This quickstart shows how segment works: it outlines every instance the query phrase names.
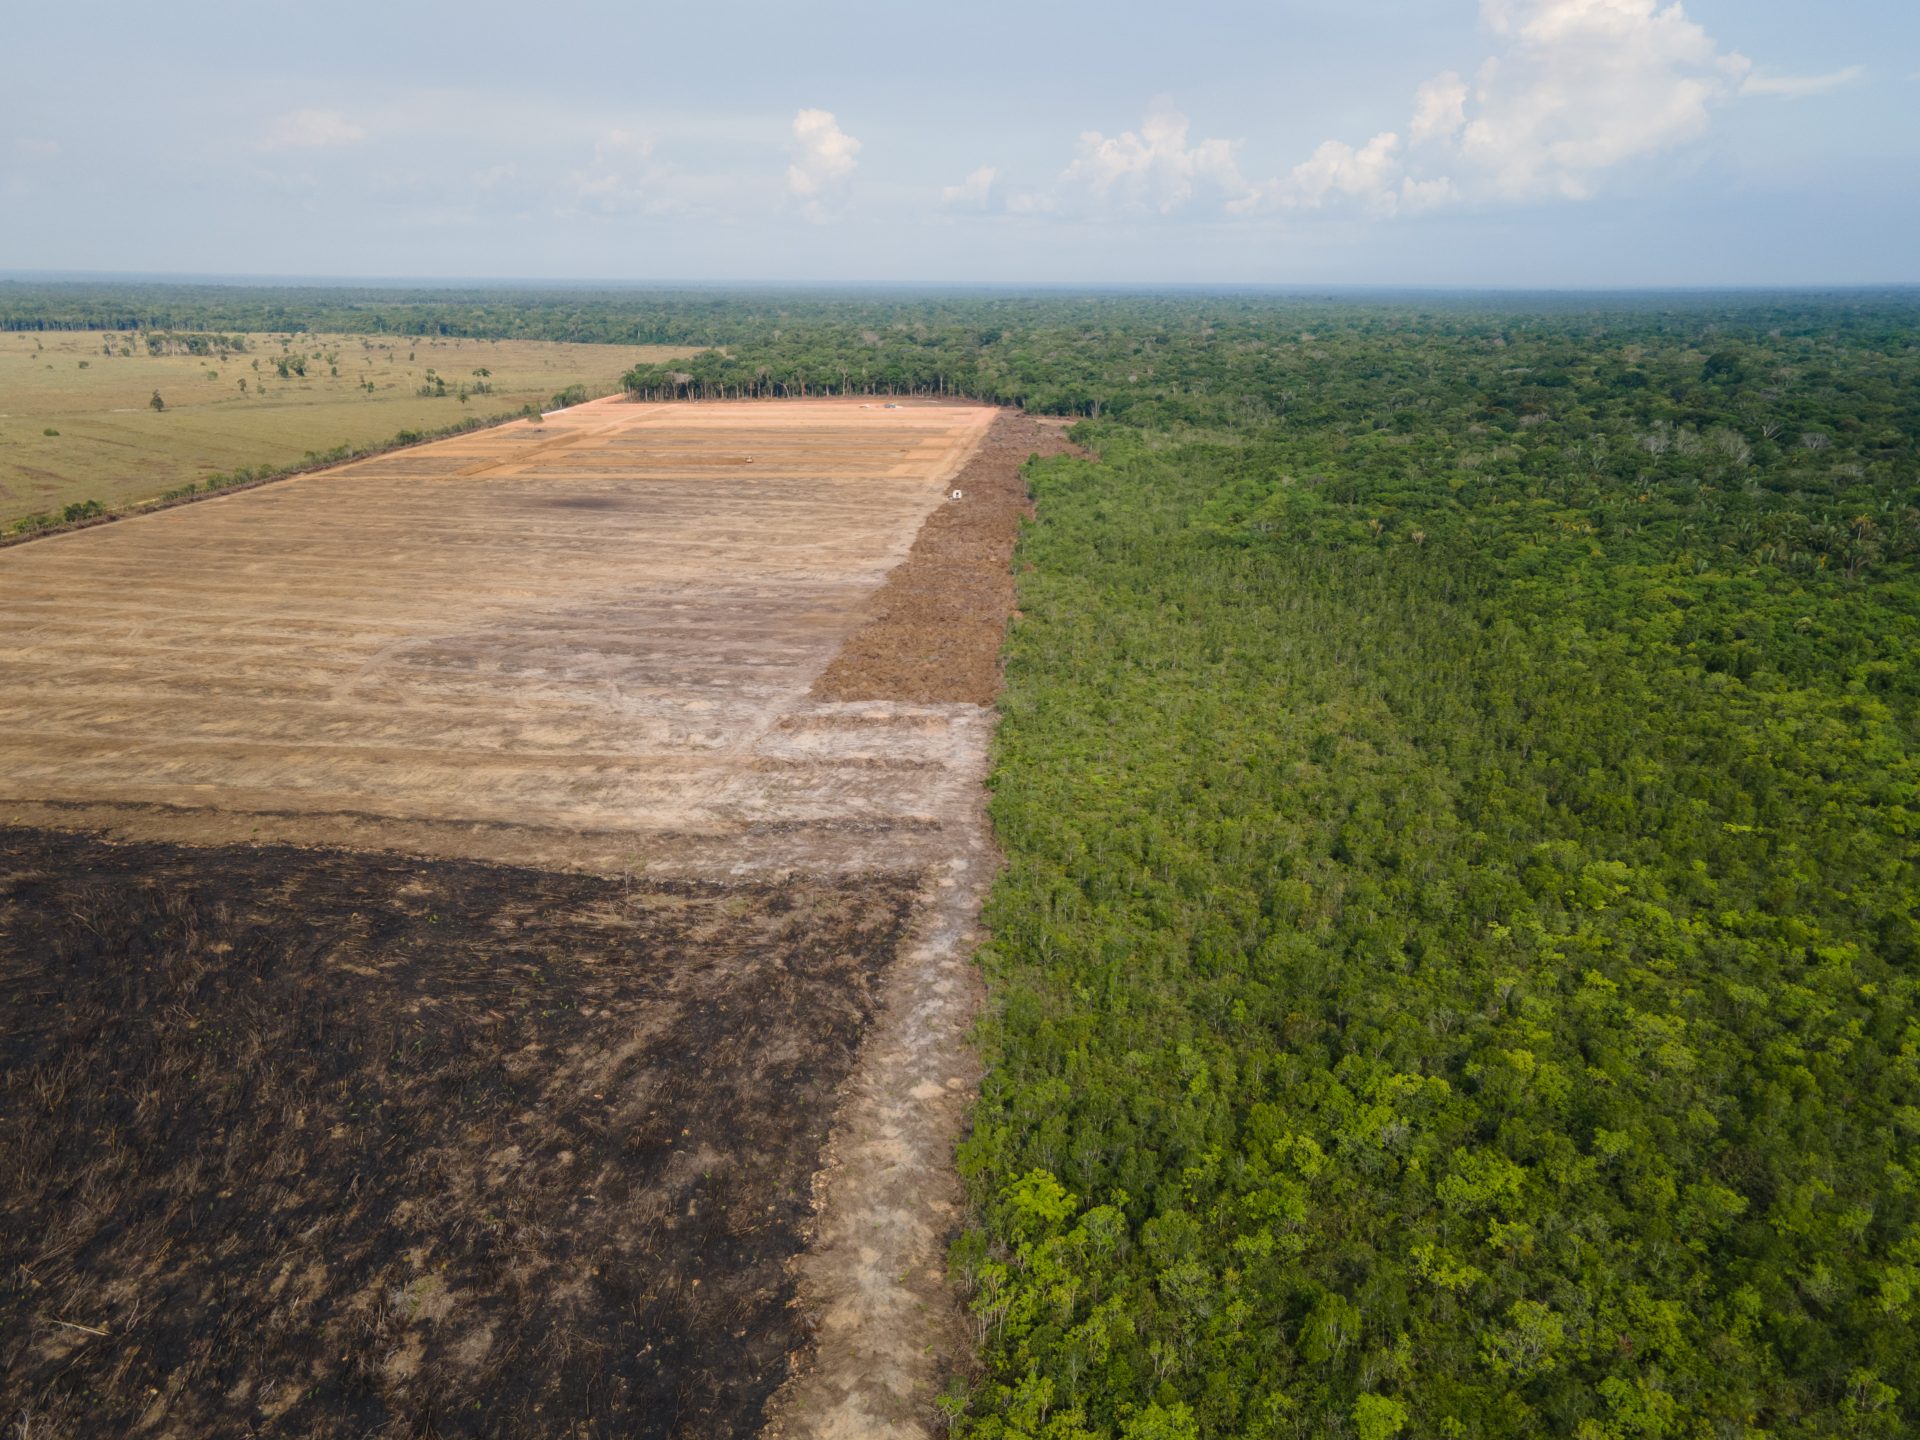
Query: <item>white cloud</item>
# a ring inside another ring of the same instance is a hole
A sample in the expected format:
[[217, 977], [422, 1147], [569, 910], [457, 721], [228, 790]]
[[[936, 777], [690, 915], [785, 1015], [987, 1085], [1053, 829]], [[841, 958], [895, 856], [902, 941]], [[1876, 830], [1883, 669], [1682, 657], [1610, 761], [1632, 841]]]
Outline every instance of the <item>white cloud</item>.
[[1391, 214], [1397, 207], [1400, 172], [1400, 138], [1395, 132], [1383, 132], [1358, 149], [1346, 143], [1332, 140], [1323, 143], [1309, 160], [1297, 166], [1273, 198], [1281, 204], [1317, 208], [1333, 197], [1359, 201], [1374, 212]]
[[1098, 131], [1082, 132], [1077, 156], [1061, 178], [1069, 190], [1098, 204], [1129, 211], [1169, 214], [1189, 203], [1201, 187], [1215, 192], [1231, 203], [1244, 201], [1253, 191], [1239, 172], [1235, 156], [1238, 141], [1207, 139], [1188, 144], [1189, 120], [1164, 97], [1154, 100], [1138, 132], [1128, 130], [1111, 138]]
[[301, 109], [284, 114], [272, 120], [265, 134], [256, 144], [261, 151], [328, 148], [357, 143], [367, 138], [367, 132], [338, 111], [311, 109]]
[[1416, 90], [1406, 148], [1388, 131], [1359, 147], [1330, 139], [1287, 177], [1263, 188], [1259, 208], [1315, 208], [1343, 201], [1378, 215], [1413, 212], [1455, 202], [1586, 198], [1617, 167], [1679, 147], [1707, 133], [1713, 109], [1753, 86], [1750, 60], [1722, 47], [1673, 0], [1481, 0], [1481, 19], [1498, 44], [1470, 82], [1449, 70]]
[[1449, 71], [1423, 84], [1416, 92], [1414, 114], [1410, 130], [1410, 144], [1417, 147], [1433, 141], [1453, 140], [1465, 126], [1465, 103], [1469, 93], [1469, 86], [1457, 73]]
[[19, 158], [30, 160], [46, 160], [56, 158], [62, 149], [56, 140], [36, 137], [14, 138], [8, 142], [8, 149]]
[[[1417, 88], [1405, 130], [1383, 130], [1361, 144], [1330, 138], [1282, 176], [1256, 186], [1241, 176], [1235, 140], [1189, 140], [1189, 120], [1164, 99], [1155, 102], [1138, 132], [1082, 132], [1076, 156], [1055, 191], [1009, 196], [1008, 213], [1042, 213], [1072, 208], [1073, 200], [1136, 213], [1171, 214], [1210, 190], [1228, 214], [1281, 213], [1343, 208], [1377, 216], [1412, 214], [1454, 204], [1588, 198], [1618, 169], [1695, 142], [1709, 131], [1715, 110], [1746, 94], [1794, 98], [1828, 92], [1862, 78], [1860, 66], [1813, 77], [1757, 74], [1749, 58], [1721, 45], [1674, 0], [1480, 0], [1480, 15], [1494, 48], [1470, 80], [1449, 69]], [[941, 192], [950, 206], [969, 194], [968, 183]]]
[[1483, 16], [1508, 46], [1483, 67], [1474, 88], [1472, 113], [1458, 143], [1459, 161], [1477, 188], [1505, 198], [1587, 197], [1602, 173], [1633, 159], [1646, 157], [1697, 139], [1708, 131], [1711, 108], [1731, 98], [1751, 66], [1745, 57], [1721, 47], [1676, 4], [1650, 0], [1483, 0]]
[[1741, 85], [1741, 94], [1793, 99], [1820, 95], [1851, 85], [1866, 77], [1866, 67], [1857, 65], [1824, 74], [1804, 76], [1776, 75], [1756, 71], [1748, 75]]
[[1422, 180], [1407, 176], [1401, 180], [1397, 203], [1398, 212], [1406, 214], [1415, 214], [1451, 203], [1458, 198], [1458, 192], [1451, 179], [1444, 176], [1428, 180]]
[[1003, 203], [999, 172], [993, 165], [980, 165], [958, 184], [942, 187], [940, 194], [942, 205], [950, 209], [966, 211], [988, 211], [1000, 208]]
[[791, 125], [793, 146], [791, 163], [786, 173], [789, 193], [804, 202], [804, 211], [812, 218], [824, 218], [836, 200], [843, 199], [848, 181], [857, 164], [861, 142], [841, 129], [833, 113], [816, 107], [799, 109]]

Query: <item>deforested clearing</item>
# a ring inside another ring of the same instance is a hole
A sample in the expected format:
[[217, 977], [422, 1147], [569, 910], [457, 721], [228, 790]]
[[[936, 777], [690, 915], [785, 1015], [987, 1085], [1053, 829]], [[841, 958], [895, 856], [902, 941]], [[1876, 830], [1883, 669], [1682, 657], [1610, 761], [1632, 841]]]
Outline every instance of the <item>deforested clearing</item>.
[[[960, 1207], [947, 1156], [968, 1097], [969, 927], [993, 865], [979, 800], [991, 714], [971, 700], [824, 699], [811, 693], [973, 453], [998, 413], [984, 407], [791, 403], [679, 406], [607, 402], [0, 551], [0, 618], [15, 641], [1, 670], [0, 1079], [0, 1367], [18, 1409], [75, 1434], [729, 1434], [750, 1432], [823, 1325], [819, 1362], [845, 1374], [865, 1332], [824, 1313], [834, 1274], [798, 1263], [810, 1238], [864, 1192], [862, 1165], [906, 1166], [931, 1225], [907, 1237], [901, 1292], [944, 1299], [938, 1261]], [[918, 1066], [913, 1143], [868, 1153], [851, 1098], [904, 1054]], [[926, 1414], [950, 1326], [932, 1313], [899, 1365], [876, 1376], [906, 1416]], [[831, 1422], [831, 1398], [787, 1428]]]
[[10, 1383], [59, 1434], [166, 1434], [462, 1433], [671, 1435], [748, 1429], [793, 1349], [789, 1263], [805, 1237], [809, 1179], [911, 902], [911, 882], [895, 878], [727, 886], [645, 883], [462, 862], [273, 847], [192, 847], [17, 830], [0, 834], [0, 919], [13, 943], [0, 963], [7, 1072], [32, 1082], [0, 1114], [9, 1290], [4, 1360]]

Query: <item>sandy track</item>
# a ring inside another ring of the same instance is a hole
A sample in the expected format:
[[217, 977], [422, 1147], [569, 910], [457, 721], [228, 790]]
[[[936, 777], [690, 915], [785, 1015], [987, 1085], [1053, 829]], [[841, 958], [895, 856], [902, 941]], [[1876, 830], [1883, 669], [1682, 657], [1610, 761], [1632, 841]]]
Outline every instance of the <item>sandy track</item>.
[[1013, 600], [1011, 561], [1018, 524], [1030, 511], [1023, 466], [1029, 456], [1070, 451], [1062, 425], [1002, 414], [954, 481], [964, 500], [940, 507], [920, 530], [910, 553], [867, 604], [868, 618], [813, 686], [815, 696], [900, 697], [924, 705], [946, 699], [956, 720], [971, 711], [981, 739], [957, 762], [966, 816], [945, 825], [946, 850], [924, 871], [902, 959], [884, 977], [880, 1008], [837, 1114], [819, 1189], [818, 1227], [799, 1265], [800, 1297], [816, 1337], [815, 1353], [776, 1400], [769, 1432], [780, 1440], [922, 1440], [936, 1429], [935, 1400], [942, 1381], [967, 1363], [968, 1339], [946, 1275], [945, 1250], [960, 1222], [965, 1198], [952, 1159], [980, 1083], [978, 1056], [968, 1038], [983, 995], [973, 957], [981, 908], [999, 862], [985, 810], [986, 733], [1000, 686], [1000, 643]]

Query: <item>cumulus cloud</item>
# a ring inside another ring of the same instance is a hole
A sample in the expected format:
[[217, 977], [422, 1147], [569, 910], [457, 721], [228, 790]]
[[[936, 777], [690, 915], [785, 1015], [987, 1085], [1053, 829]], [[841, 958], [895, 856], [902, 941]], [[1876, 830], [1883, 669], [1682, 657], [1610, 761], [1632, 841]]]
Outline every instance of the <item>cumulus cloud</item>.
[[1057, 197], [1045, 191], [1027, 191], [1010, 195], [1006, 202], [1006, 209], [1009, 214], [1027, 216], [1039, 216], [1057, 213], [1061, 207]]
[[1424, 180], [1408, 176], [1401, 179], [1394, 209], [1401, 213], [1414, 214], [1451, 203], [1458, 198], [1458, 191], [1450, 177], [1443, 176]]
[[1221, 139], [1205, 139], [1189, 144], [1190, 121], [1163, 97], [1153, 102], [1139, 130], [1110, 137], [1096, 130], [1081, 133], [1077, 156], [1061, 178], [1069, 192], [1096, 204], [1126, 211], [1170, 214], [1189, 203], [1199, 189], [1211, 191], [1230, 204], [1243, 202], [1253, 191], [1239, 171], [1235, 155], [1238, 142]]
[[802, 201], [805, 211], [814, 218], [822, 218], [839, 199], [843, 199], [862, 143], [840, 128], [833, 113], [816, 107], [799, 109], [792, 123], [792, 160], [787, 172], [788, 193]]
[[958, 184], [942, 187], [940, 194], [942, 205], [950, 209], [965, 211], [988, 211], [1000, 208], [1003, 203], [999, 172], [996, 167], [982, 164]]
[[[1821, 75], [1789, 76], [1757, 72], [1748, 57], [1722, 45], [1687, 14], [1680, 0], [1480, 0], [1480, 16], [1493, 51], [1470, 76], [1449, 69], [1417, 87], [1405, 129], [1382, 129], [1364, 142], [1329, 138], [1293, 168], [1266, 183], [1250, 183], [1240, 172], [1237, 141], [1190, 138], [1190, 122], [1166, 99], [1156, 101], [1138, 131], [1082, 133], [1074, 159], [1053, 190], [1010, 195], [1000, 208], [1015, 214], [1104, 208], [1163, 216], [1208, 197], [1226, 214], [1295, 213], [1341, 208], [1377, 216], [1412, 214], [1454, 204], [1586, 199], [1615, 171], [1695, 142], [1709, 131], [1715, 110], [1744, 96], [1795, 98], [1825, 93], [1861, 79], [1860, 66]], [[977, 200], [975, 193], [998, 182], [977, 174], [941, 193], [949, 206]]]
[[1469, 86], [1457, 73], [1449, 71], [1423, 84], [1416, 93], [1414, 111], [1410, 132], [1410, 144], [1419, 146], [1435, 141], [1452, 141], [1466, 125], [1465, 104], [1469, 94]]
[[1376, 215], [1408, 213], [1461, 202], [1585, 199], [1616, 169], [1696, 141], [1709, 130], [1714, 110], [1742, 95], [1802, 96], [1823, 93], [1859, 79], [1859, 68], [1804, 78], [1758, 74], [1744, 54], [1723, 47], [1674, 0], [1481, 0], [1481, 17], [1496, 46], [1470, 80], [1448, 70], [1417, 88], [1404, 144], [1389, 130], [1360, 145], [1330, 139], [1287, 175], [1260, 187], [1257, 202], [1237, 208], [1268, 210], [1310, 209], [1345, 204]]
[[1478, 187], [1505, 198], [1587, 197], [1602, 173], [1629, 160], [1649, 156], [1701, 137], [1709, 128], [1711, 109], [1735, 95], [1752, 66], [1742, 54], [1724, 50], [1676, 4], [1653, 0], [1483, 0], [1483, 17], [1505, 48], [1482, 67], [1473, 90], [1471, 112], [1458, 140], [1458, 160]]
[[1756, 71], [1748, 75], [1741, 86], [1741, 94], [1793, 99], [1804, 98], [1823, 94], [1852, 85], [1866, 77], [1866, 67], [1857, 65], [1824, 74], [1806, 76], [1776, 75]]
[[1396, 204], [1396, 186], [1400, 177], [1400, 137], [1395, 132], [1383, 132], [1359, 148], [1333, 139], [1323, 143], [1310, 159], [1295, 167], [1278, 196], [1282, 203], [1318, 207], [1332, 198], [1354, 199], [1375, 210], [1391, 213]]
[[367, 131], [336, 110], [299, 109], [275, 117], [258, 143], [257, 148], [264, 151], [329, 148], [357, 143], [367, 138]]

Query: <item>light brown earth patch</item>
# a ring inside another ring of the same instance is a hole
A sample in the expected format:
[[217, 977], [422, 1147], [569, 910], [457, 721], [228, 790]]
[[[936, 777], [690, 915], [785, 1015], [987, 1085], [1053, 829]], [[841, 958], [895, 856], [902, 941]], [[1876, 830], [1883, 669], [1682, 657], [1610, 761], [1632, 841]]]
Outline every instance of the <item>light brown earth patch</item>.
[[590, 870], [702, 875], [915, 867], [940, 850], [943, 817], [965, 813], [965, 787], [948, 762], [974, 742], [978, 716], [934, 707], [856, 706], [811, 699], [808, 688], [862, 618], [861, 604], [903, 557], [995, 412], [967, 407], [887, 408], [813, 401], [651, 406], [609, 400], [219, 499], [0, 551], [0, 618], [11, 644], [0, 664], [0, 818], [199, 843], [286, 840]]

